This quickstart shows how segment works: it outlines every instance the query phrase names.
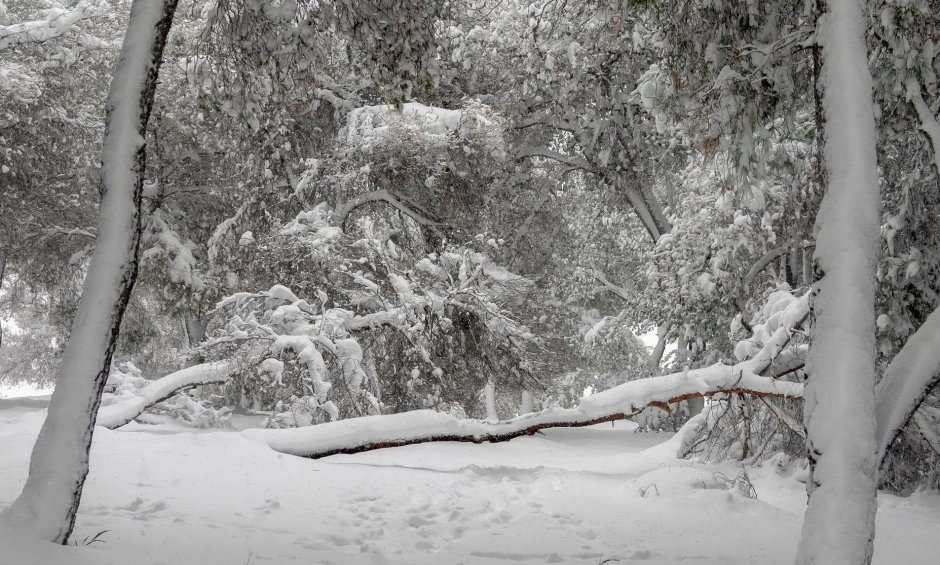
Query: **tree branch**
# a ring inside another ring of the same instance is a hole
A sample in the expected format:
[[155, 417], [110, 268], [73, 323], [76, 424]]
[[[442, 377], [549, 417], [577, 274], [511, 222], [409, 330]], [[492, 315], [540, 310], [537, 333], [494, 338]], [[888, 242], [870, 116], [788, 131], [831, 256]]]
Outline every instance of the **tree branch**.
[[907, 95], [914, 107], [921, 122], [920, 129], [925, 132], [929, 139], [933, 149], [935, 166], [937, 175], [940, 176], [940, 121], [933, 113], [924, 99], [922, 93], [920, 83], [912, 77], [907, 80]]
[[555, 408], [523, 415], [510, 420], [492, 423], [479, 420], [461, 420], [447, 414], [426, 410], [337, 421], [308, 427], [276, 430], [246, 430], [243, 434], [283, 453], [312, 458], [318, 458], [336, 454], [349, 454], [384, 448], [439, 441], [486, 442], [501, 442], [532, 434], [542, 429], [556, 427], [580, 427], [633, 417], [649, 405], [668, 405], [693, 398], [723, 393], [745, 394], [759, 397], [802, 398], [803, 384], [779, 381], [755, 375], [749, 361], [733, 366], [720, 364], [665, 376], [631, 381], [609, 390], [587, 397], [575, 408]]
[[67, 11], [50, 10], [45, 19], [25, 22], [18, 24], [0, 27], [0, 50], [19, 44], [29, 42], [39, 43], [63, 35], [74, 25], [81, 20], [94, 15], [96, 9], [87, 2], [80, 2], [74, 9]]
[[587, 172], [595, 172], [588, 161], [580, 157], [560, 153], [544, 148], [539, 147], [525, 146], [516, 155], [517, 159], [531, 158], [534, 157], [552, 160], [569, 166], [576, 169], [583, 170]]
[[224, 383], [235, 373], [235, 364], [228, 362], [212, 362], [188, 367], [154, 381], [142, 388], [132, 397], [107, 406], [103, 406], [99, 409], [96, 421], [96, 425], [112, 429], [125, 425], [143, 413], [146, 409], [171, 397], [181, 390], [200, 385]]
[[338, 224], [343, 228], [350, 214], [356, 209], [370, 203], [383, 202], [388, 204], [411, 218], [421, 226], [436, 229], [443, 224], [418, 210], [416, 206], [407, 204], [403, 199], [387, 190], [382, 189], [354, 197], [338, 207], [335, 213]]
[[878, 450], [878, 461], [882, 461], [888, 449], [911, 418], [932, 388], [940, 382], [940, 350], [937, 346], [940, 341], [940, 308], [937, 308], [909, 339], [887, 367], [884, 374], [875, 391], [876, 438]]

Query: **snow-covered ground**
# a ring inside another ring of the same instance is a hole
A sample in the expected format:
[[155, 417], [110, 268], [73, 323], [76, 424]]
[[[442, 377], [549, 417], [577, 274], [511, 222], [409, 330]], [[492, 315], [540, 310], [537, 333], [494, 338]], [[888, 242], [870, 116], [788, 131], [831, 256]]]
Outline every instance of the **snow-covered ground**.
[[[709, 466], [677, 460], [667, 434], [634, 434], [631, 422], [584, 429], [559, 429], [501, 444], [481, 445], [450, 443], [427, 444], [312, 460], [283, 455], [232, 431], [181, 431], [178, 427], [130, 425], [117, 431], [96, 429], [90, 474], [73, 538], [79, 542], [106, 529], [99, 543], [78, 547], [26, 544], [8, 532], [0, 540], [0, 565], [108, 565], [253, 565], [286, 563], [373, 564], [625, 563], [792, 564], [806, 498], [795, 469], [779, 470], [772, 465], [748, 470], [759, 498], [754, 500], [719, 485], [739, 472], [734, 465]], [[906, 498], [880, 495], [875, 563], [934, 564], [940, 545], [940, 495], [921, 494]], [[0, 510], [14, 499], [25, 481], [30, 450], [44, 415], [42, 398], [0, 399]]]

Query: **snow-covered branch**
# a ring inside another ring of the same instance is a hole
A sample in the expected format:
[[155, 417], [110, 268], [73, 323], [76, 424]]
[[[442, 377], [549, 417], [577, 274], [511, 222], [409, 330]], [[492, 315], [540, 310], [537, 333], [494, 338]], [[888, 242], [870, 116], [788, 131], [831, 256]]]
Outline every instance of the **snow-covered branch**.
[[349, 215], [356, 209], [369, 203], [382, 202], [387, 203], [404, 214], [411, 218], [421, 226], [433, 228], [440, 225], [440, 222], [412, 206], [404, 202], [401, 198], [387, 190], [381, 189], [354, 197], [346, 202], [335, 211], [338, 225], [344, 226]]
[[173, 396], [179, 391], [196, 386], [226, 382], [235, 370], [235, 364], [227, 362], [212, 362], [188, 367], [160, 378], [143, 387], [133, 397], [99, 409], [96, 421], [96, 425], [112, 429], [125, 425], [141, 414], [148, 408]]
[[[759, 376], [789, 342], [794, 332], [808, 315], [808, 296], [794, 297], [785, 291], [772, 294], [765, 309], [768, 321], [755, 327], [755, 336], [739, 353], [750, 358], [733, 365], [720, 364], [651, 378], [630, 381], [586, 398], [575, 408], [553, 408], [523, 415], [507, 421], [462, 420], [447, 414], [430, 411], [418, 411], [345, 420], [308, 427], [283, 430], [252, 430], [244, 433], [280, 452], [314, 458], [343, 453], [352, 453], [388, 447], [439, 441], [498, 442], [533, 434], [541, 429], [555, 427], [577, 427], [632, 417], [651, 405], [669, 411], [672, 404], [693, 398], [728, 393], [775, 398], [802, 398], [804, 384]], [[775, 412], [787, 424], [799, 428], [786, 414]]]
[[908, 79], [907, 88], [907, 95], [914, 107], [921, 122], [920, 129], [925, 132], [929, 139], [933, 150], [934, 162], [937, 174], [940, 175], [940, 120], [933, 112], [923, 97], [920, 83], [913, 77]]
[[43, 19], [5, 26], [0, 26], [0, 50], [19, 44], [29, 42], [43, 42], [65, 34], [73, 26], [78, 22], [95, 14], [96, 8], [88, 2], [81, 2], [71, 10], [55, 9], [49, 10]]
[[882, 379], [876, 387], [875, 409], [878, 461], [882, 460], [889, 447], [912, 416], [931, 389], [940, 379], [940, 350], [937, 346], [940, 341], [940, 310], [935, 310], [924, 323], [908, 340], [886, 369]]
[[575, 408], [555, 408], [527, 414], [502, 422], [462, 419], [443, 413], [425, 410], [387, 415], [379, 415], [327, 423], [309, 427], [273, 430], [249, 430], [242, 433], [248, 437], [266, 444], [276, 451], [305, 457], [316, 458], [337, 454], [348, 454], [383, 448], [439, 441], [460, 441], [478, 443], [507, 441], [520, 436], [531, 435], [542, 429], [556, 427], [580, 427], [632, 417], [650, 405], [669, 411], [669, 405], [693, 398], [725, 393], [745, 394], [759, 397], [802, 398], [803, 387], [801, 383], [779, 381], [753, 374], [750, 361], [732, 366], [716, 364], [709, 367], [629, 382], [586, 398]]
[[771, 250], [766, 253], [755, 262], [746, 274], [744, 278], [744, 283], [745, 287], [750, 287], [757, 275], [773, 261], [773, 260], [787, 252], [787, 246], [781, 246]]
[[588, 161], [580, 157], [562, 154], [545, 148], [528, 146], [521, 149], [517, 155], [519, 159], [535, 157], [552, 160], [577, 169], [588, 171], [592, 171], [593, 168]]

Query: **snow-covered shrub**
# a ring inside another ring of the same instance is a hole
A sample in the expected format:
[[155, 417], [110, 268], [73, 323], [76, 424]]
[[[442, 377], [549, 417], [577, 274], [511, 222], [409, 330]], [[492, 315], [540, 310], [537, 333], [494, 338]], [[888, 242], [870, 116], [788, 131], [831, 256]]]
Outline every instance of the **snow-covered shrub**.
[[105, 406], [116, 403], [131, 397], [136, 396], [137, 391], [147, 385], [150, 381], [142, 376], [142, 372], [131, 362], [127, 361], [113, 368], [105, 385], [104, 392], [102, 396], [101, 405]]
[[194, 396], [187, 392], [178, 392], [176, 395], [148, 409], [148, 413], [172, 417], [177, 421], [196, 428], [220, 428], [227, 427], [233, 412], [232, 408], [221, 404], [218, 398]]

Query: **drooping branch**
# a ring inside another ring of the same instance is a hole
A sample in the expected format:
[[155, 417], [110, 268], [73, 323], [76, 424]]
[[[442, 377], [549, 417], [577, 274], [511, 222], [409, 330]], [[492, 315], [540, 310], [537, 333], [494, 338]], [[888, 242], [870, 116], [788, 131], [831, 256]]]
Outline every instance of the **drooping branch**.
[[411, 218], [421, 226], [434, 229], [439, 227], [441, 223], [422, 210], [405, 202], [402, 198], [385, 189], [381, 189], [357, 196], [349, 200], [337, 208], [335, 214], [339, 227], [344, 227], [347, 219], [354, 210], [369, 203], [386, 203]]
[[805, 440], [806, 435], [801, 422], [795, 417], [782, 408], [774, 404], [772, 400], [761, 398], [762, 403], [792, 432]]
[[881, 381], [876, 385], [875, 396], [876, 437], [878, 452], [878, 462], [882, 461], [888, 449], [914, 414], [932, 388], [940, 382], [940, 349], [937, 345], [940, 341], [940, 309], [936, 309], [908, 340], [886, 369]]
[[558, 162], [573, 168], [583, 170], [587, 172], [594, 172], [593, 168], [587, 160], [581, 157], [559, 153], [545, 148], [529, 146], [525, 146], [517, 154], [517, 158], [521, 159], [534, 157], [547, 159]]
[[936, 174], [940, 177], [940, 119], [934, 115], [927, 103], [923, 98], [922, 91], [920, 84], [915, 77], [908, 78], [907, 89], [907, 95], [914, 107], [921, 122], [920, 129], [925, 132], [929, 139], [933, 150], [934, 162], [936, 169]]
[[780, 246], [769, 251], [756, 261], [745, 275], [744, 280], [745, 287], [750, 287], [757, 275], [775, 259], [788, 251], [786, 246]]
[[758, 397], [799, 398], [803, 392], [803, 384], [781, 381], [758, 376], [752, 372], [750, 362], [732, 366], [717, 364], [709, 367], [657, 377], [632, 381], [586, 398], [575, 408], [555, 408], [522, 415], [508, 421], [461, 420], [448, 414], [426, 410], [387, 415], [370, 416], [293, 429], [247, 430], [243, 434], [280, 452], [304, 457], [317, 458], [338, 454], [349, 454], [378, 449], [431, 442], [456, 441], [479, 443], [508, 441], [514, 438], [533, 434], [542, 429], [557, 427], [580, 427], [633, 417], [648, 406], [657, 406], [668, 410], [668, 406], [688, 399], [725, 393], [744, 394]]
[[114, 429], [129, 423], [150, 407], [171, 397], [181, 390], [201, 385], [224, 383], [234, 374], [236, 367], [232, 362], [212, 362], [188, 367], [154, 381], [140, 389], [132, 398], [122, 400], [117, 403], [99, 408], [96, 425]]

